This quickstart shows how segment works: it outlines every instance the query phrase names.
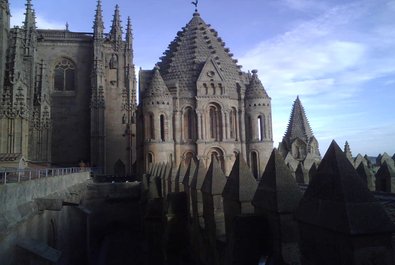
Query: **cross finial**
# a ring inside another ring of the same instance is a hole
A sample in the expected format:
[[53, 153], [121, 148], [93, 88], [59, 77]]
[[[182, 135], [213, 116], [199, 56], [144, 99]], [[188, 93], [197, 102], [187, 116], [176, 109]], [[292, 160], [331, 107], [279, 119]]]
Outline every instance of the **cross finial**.
[[198, 6], [199, 0], [194, 0], [196, 1], [191, 2], [195, 7], [195, 12], [198, 12]]

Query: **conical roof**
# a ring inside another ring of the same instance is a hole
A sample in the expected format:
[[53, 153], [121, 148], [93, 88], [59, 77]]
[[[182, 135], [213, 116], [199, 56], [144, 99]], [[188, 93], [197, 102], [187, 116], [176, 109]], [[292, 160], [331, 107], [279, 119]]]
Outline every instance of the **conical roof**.
[[292, 143], [294, 139], [298, 138], [306, 142], [307, 143], [309, 143], [310, 138], [313, 137], [313, 133], [305, 113], [304, 109], [298, 96], [294, 102], [289, 122], [287, 130], [285, 134], [284, 138], [288, 143]]
[[381, 233], [386, 233], [394, 231], [394, 226], [382, 206], [374, 197], [368, 189], [367, 186], [361, 179], [339, 146], [333, 141], [327, 151], [319, 167], [316, 175], [310, 183], [300, 203], [297, 213], [297, 219], [301, 222], [343, 233], [350, 235], [355, 235]]
[[218, 37], [218, 33], [203, 21], [199, 13], [195, 12], [190, 22], [178, 32], [176, 37], [171, 43], [158, 64], [160, 67], [160, 71], [165, 82], [177, 82], [178, 86], [180, 90], [190, 90], [196, 87], [196, 82], [204, 65], [208, 58], [212, 57], [220, 70], [229, 89], [236, 89], [237, 82], [241, 83], [241, 73], [240, 68], [232, 57], [221, 38]]
[[257, 72], [257, 70], [253, 70], [252, 73], [252, 75], [250, 79], [250, 83], [247, 87], [245, 96], [247, 99], [264, 98], [269, 98], [269, 97], [262, 83], [258, 77]]
[[208, 194], [215, 195], [221, 195], [223, 191], [224, 187], [226, 183], [226, 177], [222, 170], [217, 158], [214, 157], [212, 160], [208, 170], [206, 176], [202, 185], [201, 191]]
[[159, 71], [159, 67], [154, 67], [152, 78], [150, 84], [145, 92], [145, 97], [150, 97], [154, 96], [157, 97], [170, 96], [170, 93]]
[[269, 160], [252, 202], [255, 207], [279, 213], [293, 213], [296, 209], [302, 196], [302, 194], [298, 187], [296, 182], [280, 153], [275, 149], [274, 149]]
[[224, 199], [228, 199], [233, 201], [242, 202], [247, 202], [252, 200], [257, 188], [257, 182], [252, 173], [245, 160], [238, 154], [230, 174], [228, 178], [222, 194]]

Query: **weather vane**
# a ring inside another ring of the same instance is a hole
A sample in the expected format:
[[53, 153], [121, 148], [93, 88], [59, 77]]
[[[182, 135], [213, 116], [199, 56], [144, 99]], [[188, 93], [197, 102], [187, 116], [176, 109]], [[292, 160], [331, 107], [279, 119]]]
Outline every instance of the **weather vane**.
[[191, 2], [195, 7], [195, 12], [198, 12], [198, 6], [199, 0], [194, 0], [196, 1]]

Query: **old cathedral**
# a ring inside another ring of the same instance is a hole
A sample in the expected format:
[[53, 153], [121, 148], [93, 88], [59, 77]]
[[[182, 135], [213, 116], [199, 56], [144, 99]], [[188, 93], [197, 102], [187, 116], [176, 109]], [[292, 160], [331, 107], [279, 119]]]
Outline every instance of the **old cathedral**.
[[[225, 174], [229, 174], [238, 154], [243, 155], [256, 179], [262, 175], [273, 148], [271, 99], [258, 77], [256, 70], [244, 72], [215, 29], [205, 22], [197, 11], [193, 15], [192, 19], [179, 31], [158, 63], [150, 70], [141, 70], [138, 74], [138, 89], [133, 60], [133, 38], [131, 21], [128, 17], [124, 33], [118, 6], [116, 6], [110, 31], [104, 32], [101, 0], [97, 2], [92, 33], [71, 32], [68, 28], [61, 30], [44, 30], [36, 28], [35, 13], [31, 0], [26, 1], [25, 21], [21, 27], [10, 28], [10, 14], [8, 0], [0, 0], [0, 157], [2, 165], [11, 167], [29, 165], [73, 166], [83, 161], [105, 174], [124, 175], [140, 174], [156, 163], [162, 162], [175, 164], [186, 163], [193, 157], [201, 158], [207, 168], [214, 156], [218, 159]], [[287, 157], [290, 164], [297, 164], [310, 156], [314, 160], [319, 160], [318, 143], [312, 134], [299, 99], [295, 103], [288, 130], [280, 147], [283, 157]], [[139, 88], [139, 106], [135, 95]]]

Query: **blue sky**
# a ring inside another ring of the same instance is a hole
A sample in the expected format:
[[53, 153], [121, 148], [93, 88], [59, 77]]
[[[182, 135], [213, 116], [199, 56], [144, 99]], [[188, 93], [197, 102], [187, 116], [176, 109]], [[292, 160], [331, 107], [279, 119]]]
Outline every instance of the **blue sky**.
[[[387, 152], [392, 156], [395, 152], [395, 0], [264, 0], [246, 0], [242, 1], [230, 0], [199, 0], [199, 11], [204, 20], [214, 27], [243, 67], [244, 71], [256, 69], [267, 91], [272, 98], [273, 126], [275, 146], [281, 141], [287, 125], [293, 101], [299, 95], [323, 155], [333, 138], [342, 146], [347, 139], [355, 157], [358, 153], [372, 155]], [[115, 5], [119, 3], [122, 19], [126, 25], [128, 15], [133, 20], [135, 63], [138, 68], [151, 69], [180, 29], [191, 19], [194, 7], [190, 4], [191, 0], [135, 0], [103, 0], [103, 9], [106, 31], [109, 31]], [[91, 32], [96, 0], [32, 0], [36, 12], [39, 28], [64, 28], [67, 21], [71, 31]], [[11, 25], [22, 25], [25, 0], [10, 0], [12, 18]]]

